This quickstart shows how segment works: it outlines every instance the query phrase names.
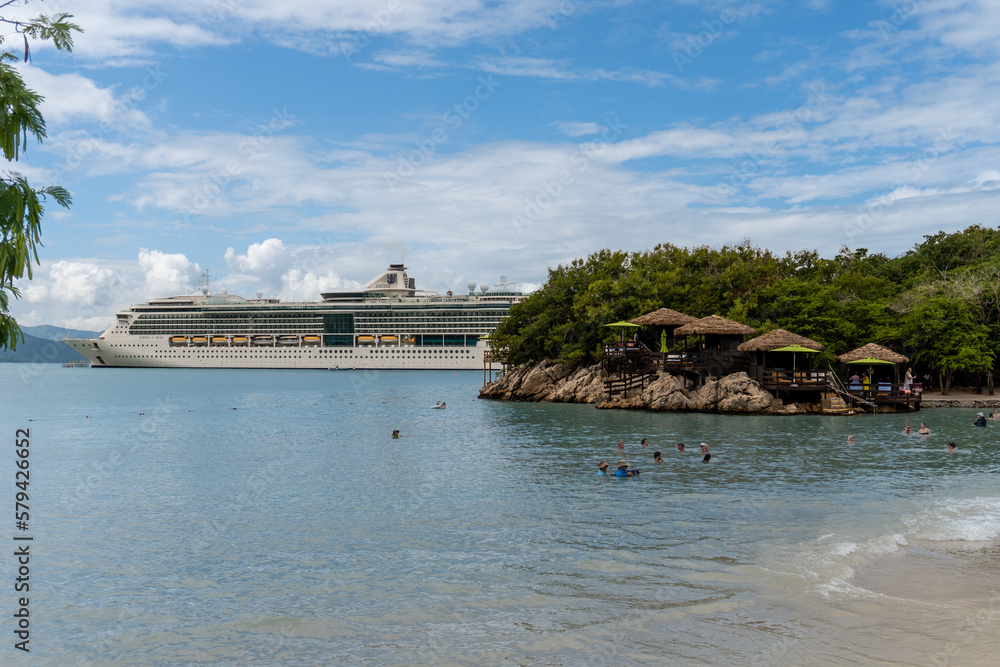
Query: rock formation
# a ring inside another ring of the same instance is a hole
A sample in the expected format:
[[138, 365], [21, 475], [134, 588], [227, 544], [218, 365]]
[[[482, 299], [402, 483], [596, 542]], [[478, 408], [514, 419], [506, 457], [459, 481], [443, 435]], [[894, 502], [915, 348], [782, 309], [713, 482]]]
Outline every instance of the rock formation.
[[603, 378], [598, 365], [574, 370], [565, 365], [542, 361], [537, 364], [518, 367], [481, 389], [480, 398], [519, 401], [534, 401], [588, 403], [603, 409], [644, 409], [657, 411], [710, 412], [737, 414], [798, 414], [820, 411], [819, 404], [794, 404], [784, 405], [745, 373], [741, 372], [708, 381], [701, 387], [695, 388], [683, 377], [662, 373], [641, 391], [637, 388], [626, 395], [609, 399], [604, 395]]

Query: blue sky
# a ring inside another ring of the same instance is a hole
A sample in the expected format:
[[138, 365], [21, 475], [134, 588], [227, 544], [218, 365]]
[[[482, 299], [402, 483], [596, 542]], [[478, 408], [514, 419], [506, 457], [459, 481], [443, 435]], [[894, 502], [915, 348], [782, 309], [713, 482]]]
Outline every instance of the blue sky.
[[[257, 291], [287, 300], [316, 300], [322, 290], [357, 287], [391, 262], [406, 262], [419, 287], [441, 291], [508, 276], [529, 288], [545, 282], [547, 268], [606, 247], [642, 251], [663, 242], [686, 246], [752, 243], [780, 252], [808, 248], [831, 256], [843, 245], [899, 255], [928, 234], [979, 224], [994, 226], [1000, 189], [1000, 2], [993, 0], [854, 1], [438, 0], [171, 0], [43, 1], [6, 15], [69, 12], [84, 29], [70, 55], [38, 43], [22, 73], [44, 100], [49, 137], [13, 166], [36, 185], [61, 184], [75, 197], [70, 212], [48, 209], [41, 266], [11, 310], [20, 322], [103, 330], [119, 308], [154, 297], [194, 291], [205, 268], [213, 275], [212, 289], [250, 296]], [[6, 48], [20, 49], [20, 41], [7, 35]]]

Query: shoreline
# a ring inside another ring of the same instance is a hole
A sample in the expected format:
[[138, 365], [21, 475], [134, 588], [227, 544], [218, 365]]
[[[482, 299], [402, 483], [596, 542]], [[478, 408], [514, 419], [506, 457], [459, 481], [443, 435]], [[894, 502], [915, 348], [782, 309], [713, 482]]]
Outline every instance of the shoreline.
[[980, 394], [970, 391], [953, 390], [947, 395], [943, 395], [939, 392], [923, 392], [921, 400], [921, 407], [933, 409], [951, 407], [960, 408], [1000, 408], [1000, 394], [996, 394], [992, 397], [984, 393]]

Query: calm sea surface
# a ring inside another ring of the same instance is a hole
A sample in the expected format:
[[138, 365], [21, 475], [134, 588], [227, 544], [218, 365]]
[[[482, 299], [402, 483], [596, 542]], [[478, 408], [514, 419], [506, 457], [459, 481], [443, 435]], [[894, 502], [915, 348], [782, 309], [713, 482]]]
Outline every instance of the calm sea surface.
[[[475, 399], [482, 377], [478, 372], [217, 371], [176, 369], [88, 369], [0, 364], [0, 432], [11, 446], [16, 429], [30, 427], [31, 654], [13, 649], [14, 556], [0, 557], [0, 664], [278, 665], [994, 664], [1000, 630], [996, 536], [1000, 533], [1000, 421], [983, 430], [970, 426], [976, 410], [926, 410], [917, 416], [743, 417], [596, 410], [589, 406], [486, 402]], [[627, 442], [626, 458], [642, 475], [630, 481], [597, 477], [598, 460], [617, 461], [616, 440]], [[13, 509], [15, 457], [10, 445], [0, 455], [0, 505]], [[678, 441], [711, 446], [712, 462], [675, 452]], [[934, 436], [904, 436], [902, 427], [924, 420]], [[9, 510], [0, 537], [14, 546], [14, 516]], [[653, 450], [661, 449], [667, 462], [653, 465]], [[945, 452], [947, 440], [958, 442], [959, 454]], [[439, 399], [447, 410], [428, 409]]]

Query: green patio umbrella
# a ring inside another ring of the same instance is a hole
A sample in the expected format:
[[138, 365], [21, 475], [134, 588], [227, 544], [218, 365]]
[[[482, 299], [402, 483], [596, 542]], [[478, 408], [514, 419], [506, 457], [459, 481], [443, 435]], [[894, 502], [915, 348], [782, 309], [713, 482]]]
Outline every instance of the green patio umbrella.
[[846, 362], [849, 365], [853, 364], [870, 365], [895, 365], [894, 362], [879, 359], [871, 357], [866, 357], [868, 358], [864, 358], [852, 361]]
[[616, 327], [620, 328], [620, 341], [624, 341], [624, 332], [625, 328], [638, 328], [640, 326], [627, 321], [620, 321], [605, 325], [603, 326], [610, 327]]

